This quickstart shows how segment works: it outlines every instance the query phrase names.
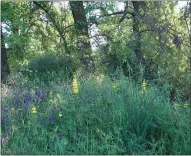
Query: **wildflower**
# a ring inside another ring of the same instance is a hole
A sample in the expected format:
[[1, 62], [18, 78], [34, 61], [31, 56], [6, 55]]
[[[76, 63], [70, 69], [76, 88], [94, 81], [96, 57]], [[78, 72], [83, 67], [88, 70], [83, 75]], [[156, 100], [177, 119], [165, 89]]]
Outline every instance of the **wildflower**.
[[147, 84], [145, 80], [145, 78], [142, 83], [142, 93], [146, 92], [146, 88]]
[[36, 91], [34, 95], [34, 100], [32, 100], [36, 103], [39, 103], [41, 94], [39, 91]]
[[115, 90], [116, 86], [115, 83], [114, 85], [113, 83], [112, 88], [114, 88]]
[[29, 101], [33, 98], [32, 97], [29, 90], [28, 90], [24, 96], [25, 100]]
[[76, 94], [78, 93], [78, 85], [76, 75], [75, 73], [72, 84], [73, 86], [73, 93]]
[[55, 119], [55, 115], [53, 114], [51, 114], [48, 118], [49, 121], [53, 121]]
[[7, 136], [6, 138], [2, 138], [1, 141], [2, 143], [6, 143], [10, 140], [9, 139]]
[[53, 147], [55, 146], [55, 144], [53, 140], [50, 141], [50, 146]]
[[36, 91], [35, 94], [35, 96], [40, 97], [41, 93], [38, 91]]
[[32, 114], [36, 114], [37, 112], [36, 107], [34, 105], [32, 108], [32, 112], [31, 110]]
[[63, 139], [62, 138], [62, 133], [60, 132], [59, 131], [58, 136], [59, 140]]
[[50, 90], [49, 95], [50, 98], [52, 98], [52, 90]]
[[18, 98], [16, 98], [15, 103], [16, 103], [16, 107], [20, 107], [21, 103], [20, 99]]
[[59, 117], [62, 117], [62, 113], [59, 113]]
[[26, 147], [24, 150], [27, 152], [30, 151], [30, 147]]
[[30, 107], [31, 102], [29, 101], [28, 101], [24, 104], [24, 108], [27, 109], [28, 109], [29, 105]]
[[5, 129], [5, 125], [6, 121], [4, 120], [6, 120], [4, 116], [1, 116], [1, 123], [2, 129]]
[[53, 112], [57, 111], [56, 110], [56, 105], [54, 105], [51, 110]]
[[114, 83], [111, 85], [113, 86], [111, 87], [117, 91], [119, 91], [119, 87]]

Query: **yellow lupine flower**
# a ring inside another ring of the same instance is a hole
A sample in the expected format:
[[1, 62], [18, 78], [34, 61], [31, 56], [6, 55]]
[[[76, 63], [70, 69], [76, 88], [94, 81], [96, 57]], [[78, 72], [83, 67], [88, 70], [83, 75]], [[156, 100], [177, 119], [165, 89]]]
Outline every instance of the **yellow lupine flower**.
[[49, 95], [49, 97], [52, 97], [52, 90], [50, 90]]
[[147, 84], [145, 80], [145, 78], [142, 83], [142, 93], [145, 92], [146, 92], [146, 88]]
[[59, 113], [59, 117], [62, 117], [62, 113]]
[[35, 105], [34, 107], [33, 105], [31, 113], [34, 114], [38, 113], [37, 112]]
[[115, 89], [116, 88], [116, 84], [113, 84], [112, 87], [113, 88]]
[[72, 84], [73, 88], [73, 93], [76, 94], [78, 93], [78, 86], [76, 74], [75, 73]]

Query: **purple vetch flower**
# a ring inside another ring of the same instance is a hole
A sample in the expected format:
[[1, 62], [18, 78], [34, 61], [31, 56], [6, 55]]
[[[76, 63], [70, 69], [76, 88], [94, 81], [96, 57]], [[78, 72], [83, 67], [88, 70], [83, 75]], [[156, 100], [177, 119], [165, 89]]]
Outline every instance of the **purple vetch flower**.
[[50, 141], [50, 146], [53, 147], [55, 146], [55, 144], [53, 140]]
[[63, 139], [62, 138], [62, 133], [60, 132], [59, 131], [58, 136], [59, 140]]
[[40, 100], [41, 96], [41, 93], [39, 91], [35, 91], [34, 97], [33, 101], [37, 104], [39, 104], [41, 99]]
[[53, 112], [57, 111], [56, 110], [56, 106], [52, 106], [54, 107], [50, 110]]
[[41, 93], [39, 91], [35, 91], [35, 95], [34, 96], [38, 98], [40, 97]]
[[30, 147], [26, 147], [25, 150], [27, 152], [31, 151], [30, 150]]
[[2, 143], [6, 143], [10, 140], [9, 139], [7, 136], [6, 138], [2, 138], [1, 141]]
[[24, 107], [27, 111], [28, 107], [32, 104], [30, 103], [32, 102], [28, 101], [24, 104]]
[[7, 110], [6, 108], [2, 108], [1, 111], [1, 125], [4, 130], [5, 128], [6, 118], [8, 117]]
[[1, 113], [3, 113], [7, 112], [6, 108], [1, 108]]
[[1, 116], [1, 122], [2, 124], [5, 123], [5, 117], [3, 116]]
[[27, 101], [29, 101], [33, 98], [32, 97], [29, 91], [27, 91], [27, 92], [24, 96]]
[[49, 121], [53, 121], [55, 119], [55, 115], [53, 114], [49, 116], [48, 119]]
[[17, 108], [19, 108], [21, 105], [21, 100], [18, 98], [16, 98], [15, 103]]
[[88, 92], [86, 96], [85, 94], [85, 97], [88, 103], [91, 104], [93, 100], [94, 94], [95, 93], [90, 92], [89, 94]]
[[5, 129], [5, 117], [3, 116], [1, 116], [1, 125], [2, 129]]
[[112, 96], [111, 95], [111, 93], [110, 92], [106, 92], [105, 96], [108, 97]]

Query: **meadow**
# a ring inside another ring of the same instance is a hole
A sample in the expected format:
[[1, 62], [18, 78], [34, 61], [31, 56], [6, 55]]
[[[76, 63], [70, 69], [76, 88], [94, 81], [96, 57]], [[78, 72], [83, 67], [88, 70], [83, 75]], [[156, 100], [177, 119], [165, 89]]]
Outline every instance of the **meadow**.
[[[10, 85], [2, 85], [1, 121], [2, 129], [1, 150], [2, 154], [23, 154], [27, 155], [34, 154], [58, 154], [66, 155], [75, 154], [110, 154], [131, 154], [138, 155], [161, 154], [165, 155], [172, 154], [190, 154], [190, 111], [188, 103], [181, 104], [177, 102], [172, 104], [169, 100], [167, 91], [165, 87], [157, 87], [148, 82], [149, 81], [137, 83], [125, 76], [120, 71], [116, 75], [111, 78], [108, 76], [97, 76], [93, 75], [84, 77], [82, 76], [64, 81], [59, 79], [51, 79], [43, 83], [37, 76], [30, 80], [26, 77], [19, 75], [15, 76], [15, 81]], [[57, 77], [56, 73], [50, 73], [47, 77]]]
[[191, 1], [78, 1], [15, 1], [5, 1], [1, 2], [1, 108], [1, 155], [8, 155], [187, 155], [191, 154], [191, 117], [190, 106], [191, 94], [190, 90], [191, 84], [191, 31], [190, 27], [191, 7]]

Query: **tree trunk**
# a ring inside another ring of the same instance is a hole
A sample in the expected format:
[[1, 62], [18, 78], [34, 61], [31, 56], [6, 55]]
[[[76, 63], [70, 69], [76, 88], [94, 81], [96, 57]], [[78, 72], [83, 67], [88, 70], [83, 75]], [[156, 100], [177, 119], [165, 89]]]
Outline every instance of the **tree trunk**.
[[1, 81], [6, 80], [7, 77], [10, 73], [8, 62], [8, 59], [5, 46], [4, 40], [2, 32], [2, 27], [1, 30]]
[[141, 49], [141, 34], [139, 30], [140, 23], [139, 22], [139, 11], [141, 2], [137, 1], [132, 1], [134, 9], [134, 11], [132, 15], [133, 17], [133, 33], [135, 38], [136, 46], [134, 50], [135, 53], [138, 59], [138, 63], [141, 63], [143, 60], [143, 55]]
[[80, 54], [81, 59], [80, 57], [82, 63], [85, 65], [85, 69], [88, 71], [94, 71], [95, 67], [94, 66], [93, 59], [91, 55], [91, 49], [90, 40], [88, 32], [88, 24], [86, 18], [85, 10], [84, 9], [83, 2], [81, 1], [69, 1], [71, 8], [74, 21], [76, 31], [77, 37], [78, 35], [77, 47]]
[[[128, 62], [133, 70], [131, 71], [135, 71], [139, 70], [140, 66], [140, 64], [144, 64], [145, 66], [145, 63], [142, 51], [141, 50], [141, 33], [139, 29], [140, 25], [140, 13], [139, 15], [140, 7], [141, 3], [145, 3], [144, 2], [136, 1], [132, 1], [133, 7], [134, 9], [131, 15], [132, 15], [133, 26], [132, 27], [133, 31], [133, 35], [135, 42], [134, 52], [136, 56], [136, 60], [135, 61], [131, 61], [131, 59], [127, 59], [127, 61], [122, 64], [123, 71], [126, 76], [130, 75], [129, 72], [130, 72], [127, 66], [127, 63]], [[140, 75], [138, 75], [133, 72], [131, 76], [133, 76], [134, 79], [138, 80], [139, 76]]]

